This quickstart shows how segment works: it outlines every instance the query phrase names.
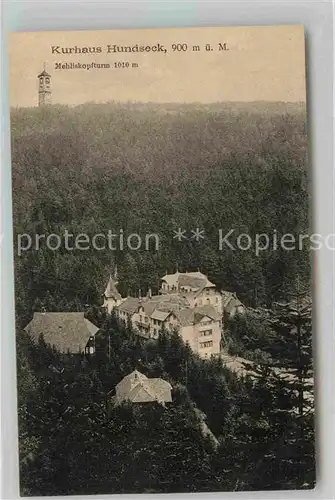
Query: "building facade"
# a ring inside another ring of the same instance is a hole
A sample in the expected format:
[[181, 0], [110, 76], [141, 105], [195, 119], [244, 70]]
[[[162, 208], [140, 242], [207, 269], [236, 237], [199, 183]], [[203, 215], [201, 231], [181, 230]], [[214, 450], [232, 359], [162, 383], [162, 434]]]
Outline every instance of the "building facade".
[[199, 272], [194, 272], [167, 274], [161, 279], [161, 288], [160, 293], [165, 294], [170, 294], [177, 293], [182, 295], [187, 300], [189, 307], [193, 308], [211, 305], [222, 316], [222, 304], [221, 295], [214, 284], [209, 281], [206, 275], [198, 271]]
[[122, 297], [117, 289], [117, 274], [110, 278], [104, 293], [104, 306], [110, 314], [114, 310], [118, 318], [126, 322], [130, 322], [135, 331], [145, 338], [158, 338], [159, 332], [163, 329], [172, 332], [177, 330], [186, 344], [187, 342], [192, 350], [201, 357], [205, 358], [220, 354], [223, 323], [225, 315], [231, 316], [236, 313], [244, 312], [244, 306], [232, 292], [219, 292], [214, 284], [208, 280], [207, 276], [199, 272], [175, 273], [162, 276], [159, 295], [152, 295], [150, 291], [146, 297]]

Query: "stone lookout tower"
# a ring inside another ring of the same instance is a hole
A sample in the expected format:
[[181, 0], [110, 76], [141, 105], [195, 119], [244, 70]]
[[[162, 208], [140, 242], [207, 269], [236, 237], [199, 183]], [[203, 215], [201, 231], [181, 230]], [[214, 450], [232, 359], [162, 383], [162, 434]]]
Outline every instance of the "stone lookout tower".
[[47, 72], [44, 63], [44, 68], [42, 72], [38, 75], [39, 83], [38, 90], [39, 102], [39, 106], [48, 105], [52, 103], [51, 81], [51, 76]]

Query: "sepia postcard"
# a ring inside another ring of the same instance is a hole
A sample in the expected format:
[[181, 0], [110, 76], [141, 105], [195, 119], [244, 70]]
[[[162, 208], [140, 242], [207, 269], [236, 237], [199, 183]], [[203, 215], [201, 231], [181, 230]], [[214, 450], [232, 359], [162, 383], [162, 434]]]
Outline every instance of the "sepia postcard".
[[281, 26], [11, 33], [9, 40], [16, 329], [20, 486], [22, 496], [32, 496], [312, 489], [315, 483], [312, 334], [311, 253], [325, 244], [309, 227], [309, 171], [307, 153], [305, 43], [303, 26]]

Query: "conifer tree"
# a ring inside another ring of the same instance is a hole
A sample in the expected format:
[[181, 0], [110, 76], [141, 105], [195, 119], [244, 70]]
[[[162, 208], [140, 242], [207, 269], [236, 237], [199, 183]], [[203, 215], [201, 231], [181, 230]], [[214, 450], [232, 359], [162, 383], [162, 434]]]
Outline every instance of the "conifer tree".
[[263, 432], [264, 456], [259, 458], [252, 471], [252, 476], [245, 480], [253, 489], [262, 488], [313, 488], [315, 478], [314, 439], [313, 380], [311, 299], [309, 294], [297, 288], [289, 303], [275, 303], [268, 324], [275, 333], [267, 350], [271, 356], [267, 363], [252, 363], [249, 368], [256, 379], [253, 391], [253, 401], [249, 411], [258, 414], [257, 421], [264, 420]]

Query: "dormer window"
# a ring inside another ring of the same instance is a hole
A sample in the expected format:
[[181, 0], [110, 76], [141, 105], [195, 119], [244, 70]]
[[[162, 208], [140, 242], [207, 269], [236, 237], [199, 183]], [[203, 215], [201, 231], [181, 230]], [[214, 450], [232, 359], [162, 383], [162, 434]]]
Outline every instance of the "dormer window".
[[43, 77], [40, 77], [40, 84], [43, 84]]
[[48, 77], [46, 77], [46, 84], [49, 84], [50, 82], [50, 78]]

